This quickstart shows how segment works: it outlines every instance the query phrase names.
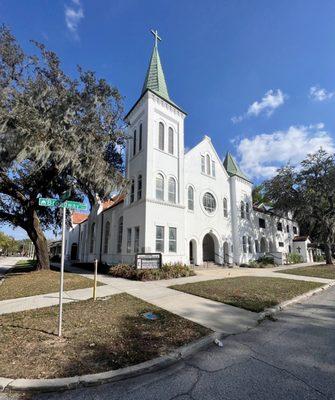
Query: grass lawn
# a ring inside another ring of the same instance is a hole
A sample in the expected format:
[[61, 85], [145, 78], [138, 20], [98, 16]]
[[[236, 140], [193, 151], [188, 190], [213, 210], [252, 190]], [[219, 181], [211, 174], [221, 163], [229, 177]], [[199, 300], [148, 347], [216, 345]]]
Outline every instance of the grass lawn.
[[171, 288], [184, 292], [235, 306], [256, 312], [261, 312], [266, 308], [274, 306], [284, 301], [302, 294], [323, 285], [323, 284], [312, 282], [307, 282], [287, 279], [266, 277], [247, 277], [240, 277], [214, 280], [178, 285], [171, 286]]
[[[55, 335], [57, 331], [58, 306], [16, 313], [0, 316], [0, 376], [14, 378], [50, 378], [71, 376], [94, 373], [115, 369], [139, 363], [167, 353], [176, 348], [212, 332], [206, 328], [168, 312], [127, 294], [122, 293], [104, 299], [83, 301], [63, 305], [63, 338], [59, 338]], [[151, 311], [159, 315], [159, 320], [148, 320], [143, 317], [143, 313]]]
[[[25, 297], [55, 292], [59, 291], [59, 271], [48, 270], [34, 271], [35, 266], [33, 261], [22, 261], [17, 264], [13, 270], [6, 274], [3, 282], [0, 287], [0, 301], [16, 298]], [[81, 276], [76, 274], [64, 272], [64, 289], [65, 291], [90, 287], [93, 287], [93, 280]], [[98, 282], [99, 286], [103, 284]]]
[[333, 265], [320, 264], [320, 265], [313, 266], [303, 267], [292, 269], [277, 271], [277, 272], [295, 275], [299, 275], [306, 276], [323, 278], [328, 279], [335, 279], [335, 266]]

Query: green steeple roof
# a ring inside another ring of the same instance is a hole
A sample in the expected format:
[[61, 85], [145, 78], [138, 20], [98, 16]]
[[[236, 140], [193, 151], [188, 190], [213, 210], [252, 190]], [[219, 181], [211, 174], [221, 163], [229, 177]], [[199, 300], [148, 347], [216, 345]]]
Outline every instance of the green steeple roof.
[[146, 76], [142, 90], [142, 96], [146, 90], [150, 90], [158, 94], [162, 98], [171, 102], [168, 91], [163, 70], [160, 59], [158, 50], [157, 43], [155, 43], [151, 57], [148, 70]]
[[228, 151], [227, 153], [224, 162], [224, 166], [229, 176], [237, 176], [250, 182], [250, 181], [242, 171], [231, 154]]

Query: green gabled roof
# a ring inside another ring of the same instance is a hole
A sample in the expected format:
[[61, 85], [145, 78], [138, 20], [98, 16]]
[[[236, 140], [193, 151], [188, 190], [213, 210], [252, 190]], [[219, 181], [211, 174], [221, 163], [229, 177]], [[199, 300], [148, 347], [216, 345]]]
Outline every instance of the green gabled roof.
[[248, 181], [249, 182], [251, 182], [249, 178], [244, 174], [240, 168], [232, 155], [228, 152], [227, 153], [224, 162], [224, 166], [229, 176], [237, 176]]
[[171, 102], [168, 92], [164, 74], [159, 55], [157, 45], [154, 46], [150, 61], [146, 76], [142, 90], [142, 95], [148, 90], [150, 90], [157, 94], [161, 97]]

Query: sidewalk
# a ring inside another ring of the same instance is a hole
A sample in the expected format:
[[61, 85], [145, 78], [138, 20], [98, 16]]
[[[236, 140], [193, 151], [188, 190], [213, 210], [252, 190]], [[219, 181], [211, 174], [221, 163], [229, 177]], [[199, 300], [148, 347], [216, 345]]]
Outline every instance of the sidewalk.
[[[97, 297], [103, 297], [124, 292], [185, 318], [191, 320], [216, 331], [230, 334], [239, 333], [257, 325], [258, 314], [242, 309], [168, 288], [172, 285], [241, 276], [252, 276], [273, 277], [326, 283], [333, 282], [329, 279], [315, 278], [284, 274], [275, 272], [285, 269], [287, 267], [278, 267], [271, 269], [225, 269], [196, 271], [199, 275], [192, 277], [146, 282], [132, 281], [99, 274], [97, 279], [106, 285], [97, 287]], [[58, 304], [58, 293], [52, 293], [37, 296], [1, 301], [0, 306], [0, 315], [15, 312], [26, 310], [46, 307]], [[92, 287], [64, 292], [64, 303], [69, 303], [75, 301], [86, 300], [92, 297]], [[86, 277], [93, 279], [93, 272], [80, 269], [76, 267], [67, 267], [66, 269]]]
[[0, 260], [0, 280], [6, 273], [9, 269], [10, 269], [19, 261], [27, 259], [28, 258], [20, 257], [1, 257]]

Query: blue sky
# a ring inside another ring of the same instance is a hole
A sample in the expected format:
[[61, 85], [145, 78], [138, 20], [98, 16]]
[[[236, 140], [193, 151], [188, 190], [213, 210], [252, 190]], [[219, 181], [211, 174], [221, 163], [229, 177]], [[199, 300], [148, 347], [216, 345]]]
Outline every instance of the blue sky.
[[148, 30], [157, 28], [162, 39], [159, 49], [171, 98], [188, 113], [185, 125], [185, 144], [187, 148], [194, 146], [206, 134], [210, 136], [219, 154], [223, 156], [228, 149], [233, 153], [246, 173], [256, 182], [271, 176], [277, 167], [289, 161], [295, 163], [321, 146], [330, 151], [334, 151], [335, 61], [335, 2], [331, 0], [297, 0], [265, 1], [233, 0], [229, 1], [171, 0], [95, 0], [0, 0], [0, 22], [9, 25], [23, 47], [28, 51], [33, 51], [28, 39], [41, 41], [58, 54], [67, 73], [75, 74], [77, 64], [92, 70], [119, 88], [125, 99], [125, 109], [128, 110], [139, 97], [154, 40]]

